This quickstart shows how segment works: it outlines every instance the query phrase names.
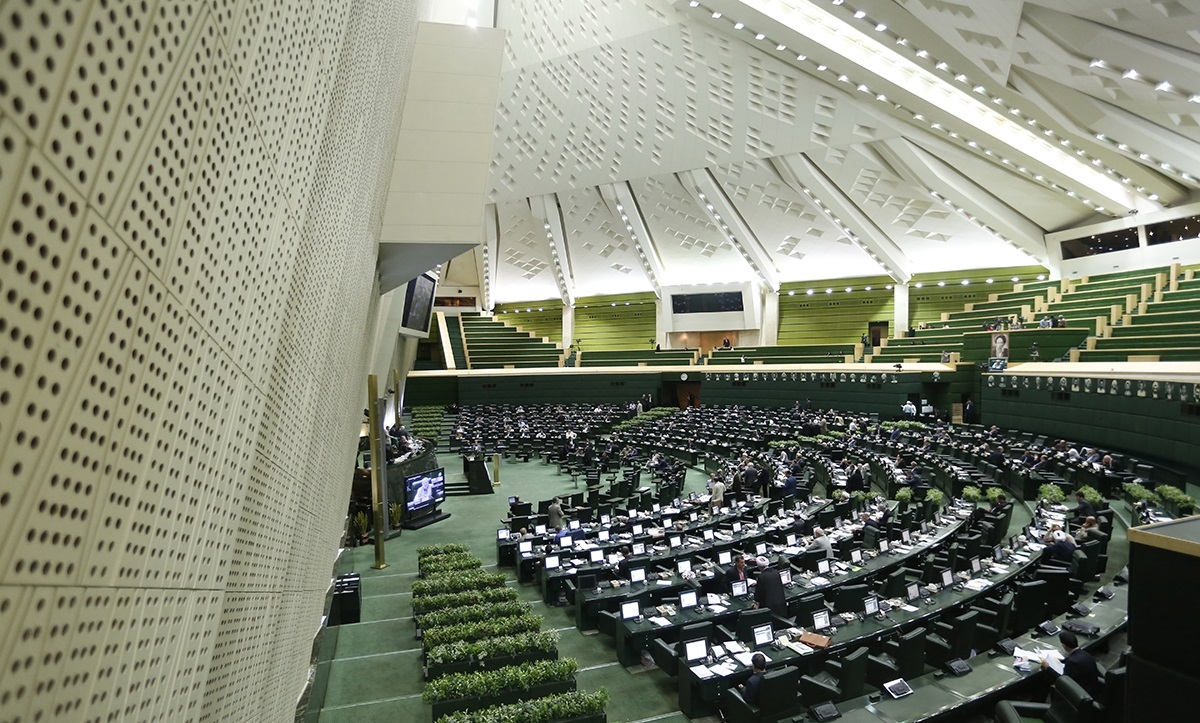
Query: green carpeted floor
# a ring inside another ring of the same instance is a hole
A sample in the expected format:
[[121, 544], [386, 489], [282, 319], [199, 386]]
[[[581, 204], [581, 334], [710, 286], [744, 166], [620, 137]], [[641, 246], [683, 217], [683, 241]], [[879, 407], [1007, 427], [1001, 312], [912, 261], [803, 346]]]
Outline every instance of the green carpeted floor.
[[[340, 561], [338, 572], [358, 572], [362, 575], [363, 622], [341, 628], [320, 723], [363, 723], [403, 721], [431, 723], [431, 709], [421, 701], [422, 680], [420, 642], [414, 639], [410, 590], [416, 575], [416, 549], [423, 545], [454, 542], [469, 545], [489, 569], [495, 570], [495, 530], [506, 513], [509, 494], [533, 501], [576, 491], [568, 477], [559, 475], [554, 467], [537, 462], [505, 462], [495, 495], [448, 498], [442, 508], [452, 517], [421, 530], [407, 531], [386, 543], [387, 569], [373, 571], [374, 551], [371, 547], [348, 549]], [[617, 664], [611, 640], [601, 635], [583, 635], [575, 629], [571, 608], [545, 607], [535, 586], [520, 587], [522, 598], [534, 603], [534, 612], [545, 616], [543, 627], [561, 631], [560, 656], [575, 658], [581, 667], [577, 677], [580, 690], [608, 689], [611, 695], [607, 719], [613, 723], [685, 723], [688, 719], [678, 711], [674, 680], [657, 669], [629, 671]], [[1105, 582], [1127, 562], [1124, 525], [1118, 522], [1110, 548], [1110, 560]], [[1029, 518], [1028, 510], [1018, 505], [1012, 529], [1025, 525]], [[686, 491], [701, 489], [704, 477], [692, 469]], [[456, 476], [457, 457], [445, 457], [448, 479]]]

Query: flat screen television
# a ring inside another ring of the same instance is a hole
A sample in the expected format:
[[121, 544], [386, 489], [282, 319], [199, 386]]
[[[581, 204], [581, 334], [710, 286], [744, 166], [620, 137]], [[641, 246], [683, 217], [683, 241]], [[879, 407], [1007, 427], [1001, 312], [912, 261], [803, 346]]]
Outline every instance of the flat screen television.
[[406, 503], [408, 512], [412, 513], [435, 506], [445, 500], [445, 489], [444, 468], [439, 468], [406, 477]]
[[428, 272], [409, 281], [406, 289], [404, 309], [401, 325], [406, 329], [423, 334], [427, 334], [433, 310], [433, 301], [437, 284], [436, 278]]

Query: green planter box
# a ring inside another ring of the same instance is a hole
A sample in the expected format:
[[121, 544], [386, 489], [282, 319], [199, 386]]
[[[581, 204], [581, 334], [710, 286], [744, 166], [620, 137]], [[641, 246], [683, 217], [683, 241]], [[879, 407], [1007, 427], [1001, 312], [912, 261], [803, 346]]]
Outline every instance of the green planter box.
[[557, 650], [553, 651], [538, 651], [517, 655], [466, 661], [439, 665], [425, 665], [425, 680], [432, 680], [447, 674], [480, 670], [490, 670], [503, 667], [541, 660], [557, 660], [559, 656]]
[[515, 690], [502, 692], [494, 696], [479, 696], [434, 702], [432, 706], [433, 721], [436, 721], [443, 716], [464, 710], [478, 710], [497, 705], [510, 704], [558, 694], [576, 691], [576, 682], [573, 676], [570, 680], [542, 684], [526, 690]]

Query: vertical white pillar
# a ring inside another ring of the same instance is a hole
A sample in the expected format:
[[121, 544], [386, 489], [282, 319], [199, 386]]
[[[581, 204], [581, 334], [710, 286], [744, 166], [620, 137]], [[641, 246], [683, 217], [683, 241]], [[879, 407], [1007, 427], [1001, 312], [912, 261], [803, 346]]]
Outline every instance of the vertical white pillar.
[[656, 299], [656, 338], [662, 349], [672, 349], [670, 336], [670, 332], [673, 331], [672, 312], [671, 302], [669, 296], [663, 291], [663, 298]]
[[893, 338], [902, 338], [910, 327], [909, 283], [897, 283], [893, 285], [894, 295], [894, 305]]
[[778, 344], [779, 314], [779, 293], [768, 288], [764, 292], [761, 319], [761, 326], [758, 343], [765, 346]]
[[564, 305], [562, 316], [562, 345], [563, 349], [569, 348], [574, 342], [575, 312], [574, 306]]

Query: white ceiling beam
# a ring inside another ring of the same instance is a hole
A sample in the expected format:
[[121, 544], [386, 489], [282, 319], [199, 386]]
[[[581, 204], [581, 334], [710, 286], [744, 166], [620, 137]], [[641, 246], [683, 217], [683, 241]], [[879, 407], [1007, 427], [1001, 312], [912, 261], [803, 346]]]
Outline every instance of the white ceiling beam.
[[482, 297], [482, 303], [481, 308], [486, 311], [491, 311], [494, 307], [495, 290], [498, 278], [499, 245], [500, 229], [497, 204], [491, 203], [485, 205], [483, 217], [484, 235], [484, 243], [475, 247], [476, 261], [477, 267], [480, 271], [480, 281]]
[[910, 123], [939, 132], [996, 163], [1026, 168], [1030, 178], [1077, 199], [1084, 206], [1105, 208], [1111, 214], [1161, 209], [1160, 205], [1142, 196], [1061, 145], [1003, 112], [1004, 106], [985, 101], [992, 96], [973, 92], [966, 76], [947, 76], [944, 64], [929, 69], [894, 50], [887, 35], [872, 36], [833, 12], [838, 6], [809, 2], [781, 2], [777, 0], [705, 0], [693, 7], [688, 0], [677, 0], [676, 6], [693, 17], [842, 90], [846, 95], [874, 103]]
[[707, 218], [734, 247], [754, 274], [774, 292], [780, 288], [779, 273], [770, 254], [765, 249], [754, 232], [742, 217], [719, 183], [708, 168], [676, 173], [678, 180]]
[[599, 186], [600, 193], [615, 218], [619, 219], [625, 233], [633, 243], [639, 258], [642, 270], [658, 298], [662, 299], [662, 281], [665, 277], [663, 264], [644, 216], [628, 182], [613, 183]]
[[876, 150], [893, 166], [909, 175], [915, 184], [926, 189], [933, 197], [951, 208], [983, 230], [1026, 253], [1037, 263], [1048, 268], [1051, 262], [1045, 240], [1045, 230], [1014, 210], [945, 162], [905, 139], [892, 139], [877, 145]]
[[530, 205], [533, 216], [542, 223], [550, 250], [554, 276], [562, 302], [569, 307], [574, 307], [575, 291], [574, 277], [561, 209], [555, 193], [536, 197], [530, 199]]
[[907, 283], [912, 275], [910, 261], [896, 242], [861, 211], [855, 202], [850, 198], [808, 158], [802, 154], [789, 154], [770, 159], [771, 165], [782, 180], [795, 191], [812, 200], [814, 206], [853, 242], [869, 254], [886, 274], [898, 283]]

